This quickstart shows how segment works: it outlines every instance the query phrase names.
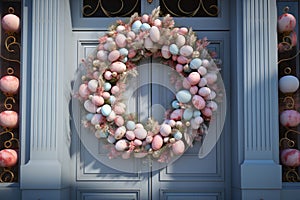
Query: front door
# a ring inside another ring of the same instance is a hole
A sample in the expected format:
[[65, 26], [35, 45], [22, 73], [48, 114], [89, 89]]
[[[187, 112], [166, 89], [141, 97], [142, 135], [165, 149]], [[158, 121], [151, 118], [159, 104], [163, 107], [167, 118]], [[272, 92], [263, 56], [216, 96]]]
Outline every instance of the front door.
[[[231, 160], [230, 141], [230, 107], [227, 105], [227, 114], [225, 124], [220, 139], [208, 155], [203, 158], [199, 158], [199, 144], [189, 148], [179, 159], [163, 168], [155, 171], [131, 173], [127, 173], [106, 165], [95, 159], [88, 146], [84, 145], [78, 137], [73, 137], [72, 147], [74, 166], [74, 186], [73, 199], [81, 200], [120, 199], [169, 199], [176, 200], [181, 199], [188, 200], [195, 199], [204, 200], [231, 199], [231, 180], [230, 164]], [[227, 95], [227, 102], [230, 102], [229, 89], [230, 56], [229, 39], [230, 35], [229, 24], [229, 0], [224, 1], [218, 0], [204, 1], [185, 0], [156, 0], [150, 1], [126, 0], [96, 1], [88, 0], [73, 1], [71, 3], [74, 42], [74, 72], [78, 69], [83, 58], [87, 58], [90, 53], [94, 51], [98, 44], [98, 37], [120, 18], [125, 21], [135, 10], [141, 14], [150, 13], [155, 8], [160, 6], [162, 15], [169, 13], [175, 18], [175, 26], [183, 26], [193, 28], [199, 38], [207, 37], [210, 42], [209, 49], [214, 50], [222, 61], [222, 75]], [[167, 91], [159, 85], [147, 85], [142, 87], [136, 92], [135, 108], [142, 111], [139, 117], [150, 117], [155, 103], [167, 101]], [[148, 70], [140, 71], [140, 79], [151, 81], [155, 77], [162, 77], [161, 72], [153, 67], [151, 59], [142, 61], [149, 66]], [[74, 125], [73, 133], [81, 134]]]

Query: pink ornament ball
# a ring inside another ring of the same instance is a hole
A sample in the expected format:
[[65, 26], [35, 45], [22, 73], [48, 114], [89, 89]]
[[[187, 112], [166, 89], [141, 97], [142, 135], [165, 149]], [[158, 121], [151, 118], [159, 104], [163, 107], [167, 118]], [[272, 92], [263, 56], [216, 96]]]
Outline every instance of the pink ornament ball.
[[12, 167], [16, 165], [18, 158], [17, 152], [15, 150], [11, 149], [4, 149], [0, 151], [0, 167]]
[[277, 25], [278, 29], [278, 33], [279, 31], [280, 33], [293, 31], [296, 26], [296, 20], [295, 18], [292, 14], [286, 13], [282, 14], [278, 19]]
[[176, 142], [172, 144], [172, 150], [175, 155], [179, 155], [183, 154], [185, 149], [185, 145], [182, 140], [180, 140], [176, 141]]
[[300, 166], [300, 151], [297, 149], [284, 149], [281, 153], [281, 160], [282, 164], [290, 167], [296, 167]]
[[11, 128], [15, 128], [18, 124], [18, 113], [14, 111], [4, 111], [0, 113], [0, 125], [4, 127]]
[[17, 16], [13, 14], [9, 14], [5, 15], [2, 19], [2, 26], [5, 31], [12, 32], [18, 32], [20, 28], [20, 18]]
[[5, 75], [7, 76], [3, 76], [0, 80], [0, 90], [5, 93], [12, 94], [16, 94], [18, 92], [19, 86], [19, 79], [17, 77], [9, 75]]
[[298, 111], [294, 110], [287, 110], [283, 111], [280, 115], [280, 122], [283, 126], [290, 127], [295, 127], [299, 125], [300, 121], [300, 113]]

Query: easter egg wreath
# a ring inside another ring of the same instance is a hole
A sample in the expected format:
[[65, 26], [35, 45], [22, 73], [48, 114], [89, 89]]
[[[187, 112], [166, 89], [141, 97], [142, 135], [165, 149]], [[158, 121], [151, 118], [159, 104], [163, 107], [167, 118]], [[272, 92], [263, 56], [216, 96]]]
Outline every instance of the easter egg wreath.
[[[141, 158], [147, 156], [159, 162], [166, 163], [173, 157], [182, 155], [187, 147], [205, 135], [213, 114], [217, 110], [218, 88], [216, 84], [219, 70], [207, 49], [208, 43], [206, 39], [198, 40], [192, 29], [175, 27], [173, 18], [168, 15], [159, 20], [159, 7], [149, 15], [143, 15], [133, 14], [128, 23], [118, 20], [116, 25], [113, 25], [107, 33], [99, 38], [99, 44], [95, 53], [83, 61], [85, 72], [81, 79], [76, 95], [85, 111], [84, 118], [82, 124], [93, 131], [98, 139], [104, 140], [110, 150], [108, 155], [109, 159], [119, 157], [126, 159], [132, 157]], [[126, 113], [127, 106], [123, 100], [122, 95], [126, 89], [126, 81], [129, 76], [138, 76], [136, 68], [141, 60], [150, 57], [160, 58], [162, 62], [167, 65], [184, 78], [179, 81], [173, 81], [176, 86], [176, 95], [170, 103], [171, 107], [166, 113], [164, 122], [160, 124], [152, 118], [144, 123], [136, 121], [134, 113]]]

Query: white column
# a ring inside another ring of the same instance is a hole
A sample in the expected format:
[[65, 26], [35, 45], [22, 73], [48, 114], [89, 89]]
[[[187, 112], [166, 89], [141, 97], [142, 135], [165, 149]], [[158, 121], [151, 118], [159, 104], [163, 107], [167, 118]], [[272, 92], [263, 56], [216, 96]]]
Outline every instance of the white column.
[[274, 199], [272, 200], [280, 199], [281, 177], [281, 168], [279, 164], [278, 155], [279, 144], [278, 135], [278, 98], [277, 55], [277, 46], [276, 25], [277, 17], [275, 0], [243, 0], [243, 67], [243, 84], [243, 89], [241, 94], [242, 98], [243, 112], [243, 131], [238, 134], [244, 134], [243, 139], [244, 145], [242, 145], [240, 150], [243, 156], [241, 168], [241, 190], [242, 199]]
[[[21, 163], [21, 174], [20, 181], [23, 192], [22, 199], [58, 199], [62, 196], [61, 189], [68, 186], [64, 182], [66, 172], [65, 168], [69, 168], [69, 164], [65, 166], [65, 161], [69, 159], [68, 150], [70, 146], [69, 139], [69, 112], [70, 84], [69, 80], [70, 74], [68, 71], [67, 60], [72, 58], [67, 56], [71, 47], [68, 47], [67, 39], [71, 39], [71, 24], [69, 4], [69, 0], [33, 0], [26, 3], [24, 11], [25, 18], [24, 23], [28, 25], [24, 38], [24, 49], [22, 77], [23, 78], [22, 99], [22, 141], [23, 159]], [[33, 190], [41, 189], [38, 192]]]

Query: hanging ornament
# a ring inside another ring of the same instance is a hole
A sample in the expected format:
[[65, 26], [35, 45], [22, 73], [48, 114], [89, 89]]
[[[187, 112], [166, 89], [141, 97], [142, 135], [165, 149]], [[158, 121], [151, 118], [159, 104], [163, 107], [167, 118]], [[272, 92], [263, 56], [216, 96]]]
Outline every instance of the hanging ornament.
[[279, 81], [279, 88], [282, 93], [293, 93], [297, 91], [299, 87], [299, 81], [297, 77], [291, 75], [287, 75], [282, 77], [281, 77]]
[[281, 158], [282, 164], [290, 167], [296, 167], [300, 166], [300, 151], [297, 149], [284, 149], [281, 153]]
[[15, 150], [11, 149], [4, 149], [0, 151], [0, 167], [14, 167], [12, 166], [16, 165], [18, 158], [17, 152]]
[[5, 31], [10, 32], [18, 32], [20, 28], [20, 18], [14, 14], [14, 10], [11, 6], [8, 10], [9, 12], [9, 14], [6, 14], [2, 19], [2, 27]]

